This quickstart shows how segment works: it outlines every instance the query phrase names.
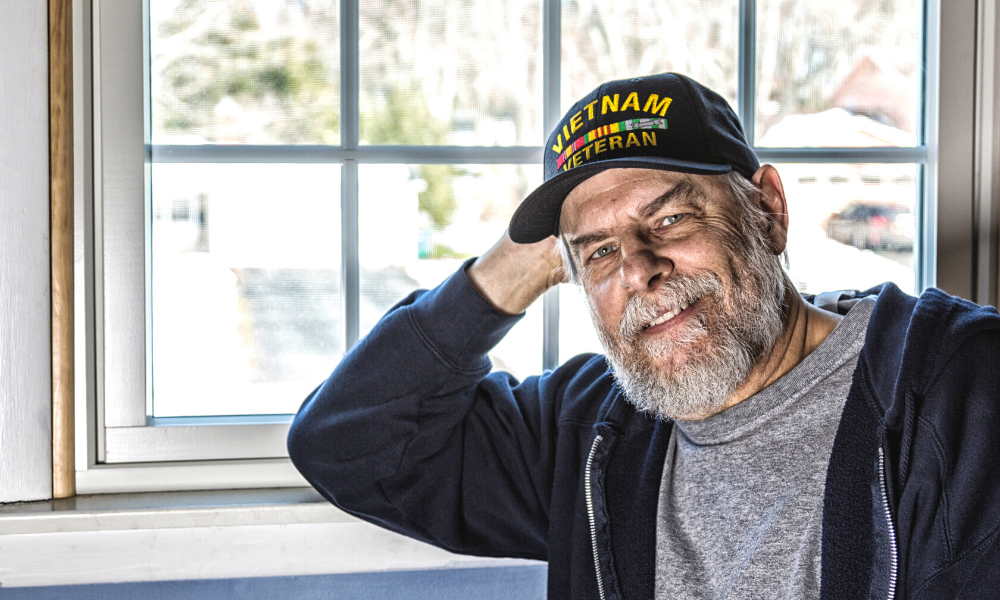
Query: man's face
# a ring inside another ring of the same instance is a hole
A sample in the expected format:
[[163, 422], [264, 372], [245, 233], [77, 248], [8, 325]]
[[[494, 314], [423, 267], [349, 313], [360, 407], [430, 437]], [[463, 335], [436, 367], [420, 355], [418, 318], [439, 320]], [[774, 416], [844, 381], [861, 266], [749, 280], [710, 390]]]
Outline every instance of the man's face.
[[697, 419], [719, 412], [759, 359], [768, 353], [784, 330], [784, 276], [767, 240], [767, 217], [753, 200], [738, 205], [729, 192], [725, 176], [701, 176], [646, 169], [609, 169], [585, 181], [568, 195], [561, 211], [560, 229], [587, 297], [591, 312], [620, 384], [633, 404], [662, 418]]

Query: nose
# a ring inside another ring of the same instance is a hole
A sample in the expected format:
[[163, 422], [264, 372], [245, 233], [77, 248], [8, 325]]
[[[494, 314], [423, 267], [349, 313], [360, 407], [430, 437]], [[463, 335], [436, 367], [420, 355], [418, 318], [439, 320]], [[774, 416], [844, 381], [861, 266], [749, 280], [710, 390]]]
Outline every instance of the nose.
[[620, 271], [621, 284], [623, 288], [639, 292], [645, 292], [650, 291], [670, 276], [675, 264], [667, 257], [657, 253], [653, 248], [643, 244], [635, 244], [626, 249], [623, 244]]

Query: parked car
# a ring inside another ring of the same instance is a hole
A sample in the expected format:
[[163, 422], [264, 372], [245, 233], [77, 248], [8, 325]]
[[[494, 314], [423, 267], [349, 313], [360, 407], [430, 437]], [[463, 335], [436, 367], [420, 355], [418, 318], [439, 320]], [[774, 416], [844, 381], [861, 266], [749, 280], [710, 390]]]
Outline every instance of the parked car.
[[912, 209], [904, 205], [855, 200], [848, 203], [841, 211], [831, 214], [823, 223], [824, 231], [828, 237], [838, 242], [854, 246], [860, 249], [879, 250], [912, 251], [915, 237], [915, 222]]

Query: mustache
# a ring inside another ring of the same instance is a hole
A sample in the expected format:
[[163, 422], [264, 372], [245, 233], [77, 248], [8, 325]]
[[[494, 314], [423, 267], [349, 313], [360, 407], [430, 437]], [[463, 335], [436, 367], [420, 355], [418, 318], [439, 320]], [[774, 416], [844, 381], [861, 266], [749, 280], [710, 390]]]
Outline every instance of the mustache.
[[691, 304], [704, 297], [713, 294], [721, 297], [723, 288], [721, 280], [717, 274], [709, 272], [693, 276], [685, 275], [674, 275], [658, 287], [653, 293], [632, 295], [627, 302], [619, 327], [619, 335], [621, 340], [627, 343], [637, 339], [646, 324], [674, 308]]

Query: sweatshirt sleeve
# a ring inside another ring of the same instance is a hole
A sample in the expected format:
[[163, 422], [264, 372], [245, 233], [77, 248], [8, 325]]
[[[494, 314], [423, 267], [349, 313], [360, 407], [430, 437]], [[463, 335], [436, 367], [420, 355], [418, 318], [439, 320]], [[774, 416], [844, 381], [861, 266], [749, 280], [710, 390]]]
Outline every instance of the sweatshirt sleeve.
[[[911, 460], [900, 504], [900, 518], [906, 521], [912, 537], [901, 540], [912, 585], [923, 587], [928, 598], [958, 597], [977, 598], [994, 597], [1000, 584], [1000, 440], [997, 433], [1000, 426], [1000, 384], [995, 369], [1000, 360], [1000, 324], [994, 312], [977, 333], [965, 339], [938, 374], [932, 386], [919, 399], [922, 411], [911, 426], [915, 431], [911, 453], [932, 456], [937, 460]], [[926, 557], [945, 557], [932, 562]], [[961, 589], [964, 593], [953, 596], [955, 589]]]
[[306, 400], [291, 426], [288, 441], [290, 458], [305, 478], [335, 505], [366, 520], [447, 549], [470, 554], [545, 559], [559, 392], [580, 361], [572, 361], [563, 368], [519, 383], [507, 373], [489, 373], [491, 366], [486, 354], [520, 318], [501, 315], [475, 291], [462, 268], [433, 291], [417, 291], [388, 312], [374, 329], [351, 350], [331, 375]]

